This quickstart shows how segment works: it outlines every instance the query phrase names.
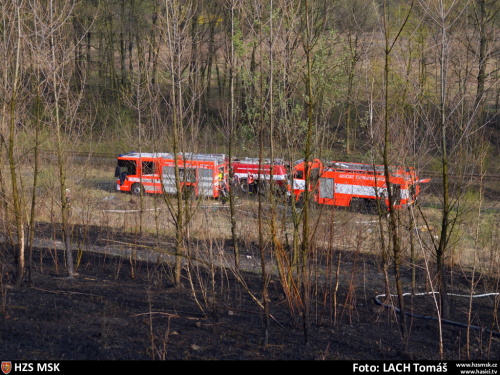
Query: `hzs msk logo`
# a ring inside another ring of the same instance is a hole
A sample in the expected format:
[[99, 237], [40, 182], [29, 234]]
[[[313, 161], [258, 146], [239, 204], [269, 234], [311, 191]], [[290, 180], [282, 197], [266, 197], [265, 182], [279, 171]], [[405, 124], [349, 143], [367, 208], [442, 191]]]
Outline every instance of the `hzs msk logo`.
[[12, 363], [9, 361], [2, 361], [1, 365], [1, 369], [3, 373], [7, 375], [8, 374], [11, 372], [12, 368]]

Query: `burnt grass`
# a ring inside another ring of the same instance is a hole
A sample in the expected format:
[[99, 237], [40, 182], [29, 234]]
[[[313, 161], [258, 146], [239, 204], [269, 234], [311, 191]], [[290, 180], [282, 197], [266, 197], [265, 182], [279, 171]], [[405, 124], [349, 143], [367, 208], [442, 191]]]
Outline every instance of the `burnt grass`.
[[[182, 288], [174, 287], [172, 280], [173, 271], [169, 262], [125, 258], [111, 254], [82, 251], [74, 278], [67, 277], [64, 266], [64, 251], [40, 247], [33, 252], [33, 267], [22, 284], [17, 286], [13, 277], [14, 264], [10, 250], [4, 247], [1, 314], [0, 319], [0, 349], [3, 359], [16, 360], [327, 360], [439, 360], [439, 330], [432, 295], [406, 296], [407, 310], [419, 316], [407, 316], [409, 339], [407, 350], [403, 348], [397, 314], [392, 309], [377, 304], [375, 298], [385, 291], [379, 257], [349, 252], [335, 252], [332, 257], [335, 268], [337, 259], [341, 259], [341, 270], [336, 302], [332, 298], [336, 277], [334, 268], [329, 281], [320, 278], [311, 286], [309, 317], [305, 326], [300, 308], [290, 309], [277, 276], [273, 274], [268, 285], [269, 319], [269, 333], [267, 346], [264, 340], [265, 315], [253, 297], [262, 300], [262, 278], [258, 273], [243, 271], [238, 279], [229, 268], [185, 267]], [[472, 329], [468, 333], [465, 327], [455, 323], [466, 323], [470, 299], [450, 296], [450, 323], [442, 325], [445, 360], [491, 360], [500, 358], [500, 339], [498, 335], [498, 310], [495, 306], [495, 296], [473, 299], [471, 324], [491, 331]], [[460, 270], [449, 270], [449, 293], [469, 294], [471, 276]], [[241, 269], [249, 269], [245, 263], [259, 258], [258, 249], [254, 248], [243, 249]], [[491, 290], [499, 281], [477, 276], [476, 291]], [[422, 268], [417, 268], [417, 292], [428, 292], [425, 274]], [[407, 267], [403, 271], [404, 285], [410, 285], [411, 270]], [[230, 256], [233, 250], [228, 242], [226, 250]], [[150, 239], [144, 237], [138, 240], [147, 243]]]

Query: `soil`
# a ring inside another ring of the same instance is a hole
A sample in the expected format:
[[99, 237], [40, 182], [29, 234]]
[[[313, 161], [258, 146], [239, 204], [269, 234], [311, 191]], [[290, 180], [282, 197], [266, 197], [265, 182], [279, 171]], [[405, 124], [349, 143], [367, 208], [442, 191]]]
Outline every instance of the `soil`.
[[[100, 254], [84, 254], [77, 271], [78, 275], [72, 278], [64, 276], [61, 263], [56, 271], [51, 253], [46, 249], [41, 266], [37, 265], [31, 275], [32, 283], [17, 287], [8, 284], [4, 291], [4, 312], [0, 321], [0, 348], [3, 358], [38, 360], [130, 360], [161, 359], [183, 360], [206, 359], [233, 360], [309, 360], [332, 359], [359, 360], [439, 360], [438, 351], [439, 333], [437, 321], [409, 317], [410, 336], [408, 349], [403, 352], [400, 332], [394, 312], [375, 303], [374, 296], [381, 292], [376, 261], [362, 258], [356, 260], [368, 278], [353, 290], [339, 290], [336, 322], [332, 321], [332, 306], [313, 305], [306, 343], [302, 319], [298, 311], [292, 314], [285, 301], [278, 281], [273, 279], [269, 286], [269, 342], [264, 344], [264, 312], [230, 272], [216, 271], [213, 291], [206, 298], [198, 291], [196, 301], [186, 275], [183, 289], [175, 288], [170, 281], [169, 265], [143, 262], [135, 264], [133, 273], [129, 261]], [[470, 331], [470, 349], [467, 355], [467, 329], [452, 325], [442, 325], [446, 359], [500, 359], [500, 338], [474, 330]], [[473, 321], [491, 328], [494, 296], [474, 300]], [[469, 301], [466, 297], [453, 299], [450, 320], [466, 322]], [[420, 315], [435, 315], [431, 297], [416, 297], [410, 305]], [[244, 280], [255, 295], [260, 296], [261, 279], [257, 274], [244, 273]], [[193, 285], [199, 291], [201, 285]]]
[[[439, 328], [433, 294], [405, 296], [407, 309], [417, 316], [407, 316], [408, 346], [404, 350], [398, 321], [401, 316], [392, 309], [378, 304], [376, 298], [385, 291], [379, 257], [359, 252], [336, 250], [332, 256], [334, 269], [330, 273], [330, 281], [313, 275], [312, 279], [318, 282], [311, 287], [308, 321], [305, 325], [300, 307], [291, 308], [275, 272], [271, 274], [268, 286], [269, 325], [267, 342], [264, 328], [266, 319], [261, 307], [262, 285], [258, 248], [253, 244], [242, 248], [240, 277], [229, 263], [222, 267], [201, 267], [194, 263], [184, 267], [182, 287], [175, 287], [172, 281], [172, 263], [156, 254], [149, 245], [159, 240], [152, 235], [125, 234], [99, 227], [85, 228], [91, 237], [93, 247], [73, 252], [77, 261], [76, 276], [69, 278], [65, 271], [62, 247], [49, 238], [49, 224], [40, 225], [37, 246], [33, 254], [33, 267], [22, 284], [17, 287], [12, 276], [14, 264], [10, 262], [12, 255], [6, 247], [2, 284], [2, 299], [0, 321], [0, 350], [3, 359], [14, 360], [344, 360], [439, 360]], [[450, 360], [500, 360], [498, 296], [490, 295], [473, 299], [470, 309], [470, 298], [450, 296], [450, 314], [447, 318], [452, 324], [442, 324], [444, 358]], [[460, 269], [451, 269], [448, 278], [450, 283], [449, 292], [467, 295], [470, 291], [471, 275]], [[110, 240], [136, 244], [138, 250], [128, 257], [107, 250]], [[498, 290], [498, 280], [476, 274], [476, 290]], [[428, 293], [424, 268], [417, 268], [418, 293]], [[403, 266], [403, 285], [410, 285], [411, 269]], [[337, 278], [335, 268], [340, 258], [342, 267], [339, 275], [338, 292], [334, 293]], [[464, 328], [471, 310], [471, 324], [491, 331]], [[224, 255], [231, 259], [233, 249], [230, 242], [225, 242]], [[161, 242], [167, 246], [173, 239], [163, 238]], [[82, 228], [75, 227], [73, 232], [78, 233]], [[47, 242], [41, 241], [45, 232]]]

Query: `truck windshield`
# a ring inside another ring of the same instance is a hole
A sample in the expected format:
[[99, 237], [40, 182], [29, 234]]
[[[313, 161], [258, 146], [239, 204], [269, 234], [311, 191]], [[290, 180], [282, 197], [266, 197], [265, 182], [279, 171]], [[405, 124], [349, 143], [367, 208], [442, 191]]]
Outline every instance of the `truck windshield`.
[[122, 170], [124, 172], [128, 175], [136, 175], [136, 164], [135, 160], [118, 160], [118, 168], [119, 166]]

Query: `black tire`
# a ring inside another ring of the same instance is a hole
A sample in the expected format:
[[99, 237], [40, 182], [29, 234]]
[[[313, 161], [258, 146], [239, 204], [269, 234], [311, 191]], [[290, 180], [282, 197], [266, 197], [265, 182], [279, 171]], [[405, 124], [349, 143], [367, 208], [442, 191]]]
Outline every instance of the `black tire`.
[[365, 201], [366, 209], [366, 213], [371, 214], [375, 214], [378, 212], [377, 205], [377, 201], [374, 199], [366, 199]]
[[242, 193], [247, 194], [249, 193], [249, 185], [246, 179], [242, 179], [240, 180], [239, 189], [240, 189]]
[[354, 212], [363, 213], [366, 211], [366, 207], [364, 199], [360, 198], [352, 198], [350, 204], [349, 208], [351, 212]]
[[266, 195], [269, 191], [270, 193], [270, 185], [268, 181], [264, 180], [259, 180], [257, 184], [257, 193], [261, 195]]
[[136, 196], [143, 195], [144, 193], [144, 189], [142, 185], [138, 183], [134, 183], [131, 187], [131, 194]]
[[182, 191], [182, 197], [184, 200], [188, 200], [195, 195], [195, 190], [193, 186], [183, 186]]

